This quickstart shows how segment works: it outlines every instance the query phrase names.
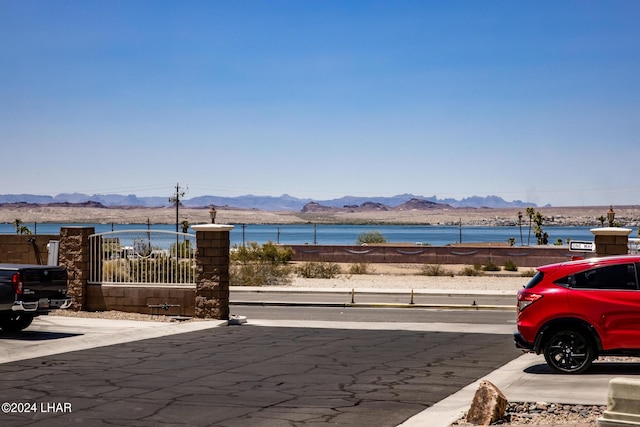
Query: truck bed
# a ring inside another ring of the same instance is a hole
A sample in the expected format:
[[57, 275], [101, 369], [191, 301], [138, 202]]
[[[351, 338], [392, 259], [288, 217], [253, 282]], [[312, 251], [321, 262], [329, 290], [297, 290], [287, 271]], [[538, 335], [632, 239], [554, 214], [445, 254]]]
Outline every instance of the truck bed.
[[68, 278], [66, 268], [58, 266], [22, 264], [0, 264], [0, 328], [6, 332], [12, 332], [23, 329], [30, 324], [33, 317], [40, 315], [47, 314], [52, 310], [70, 307], [71, 299], [66, 296]]

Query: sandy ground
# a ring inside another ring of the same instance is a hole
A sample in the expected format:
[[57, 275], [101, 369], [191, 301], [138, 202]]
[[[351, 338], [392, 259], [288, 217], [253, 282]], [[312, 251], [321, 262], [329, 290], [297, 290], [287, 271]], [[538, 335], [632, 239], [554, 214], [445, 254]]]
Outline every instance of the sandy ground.
[[457, 276], [453, 277], [433, 276], [419, 276], [371, 275], [342, 275], [333, 279], [308, 279], [296, 277], [290, 287], [325, 289], [366, 290], [393, 290], [400, 291], [405, 289], [408, 293], [412, 290], [465, 291], [503, 291], [516, 293], [521, 288], [531, 279], [526, 277], [477, 277]]
[[[229, 209], [218, 206], [216, 223], [243, 224], [341, 223], [410, 224], [456, 225], [462, 222], [463, 225], [512, 225], [517, 223], [519, 211], [525, 213], [523, 208], [496, 209], [442, 208], [426, 210], [346, 212], [306, 214], [293, 211], [274, 212], [270, 211]], [[129, 223], [176, 224], [176, 208], [103, 208], [81, 207], [21, 206], [0, 205], [0, 223], [11, 223], [18, 219], [25, 223]], [[544, 224], [551, 225], [567, 225], [600, 226], [599, 217], [607, 215], [608, 205], [598, 207], [548, 207], [535, 209], [550, 219]], [[180, 208], [178, 212], [178, 222], [187, 221], [191, 224], [210, 223], [208, 208]], [[615, 207], [616, 219], [624, 226], [636, 226], [640, 221], [640, 206]]]
[[[528, 283], [531, 277], [523, 277], [522, 272], [530, 272], [534, 269], [522, 268], [517, 272], [487, 272], [481, 276], [460, 276], [460, 271], [469, 266], [459, 265], [442, 265], [441, 267], [452, 274], [445, 276], [427, 276], [419, 274], [423, 265], [415, 264], [368, 264], [368, 274], [342, 274], [332, 279], [308, 279], [295, 276], [290, 287], [317, 289], [372, 290], [404, 290], [408, 292], [412, 290], [465, 291], [489, 291], [512, 292], [516, 294], [518, 290]], [[343, 272], [349, 271], [349, 264], [340, 264]]]

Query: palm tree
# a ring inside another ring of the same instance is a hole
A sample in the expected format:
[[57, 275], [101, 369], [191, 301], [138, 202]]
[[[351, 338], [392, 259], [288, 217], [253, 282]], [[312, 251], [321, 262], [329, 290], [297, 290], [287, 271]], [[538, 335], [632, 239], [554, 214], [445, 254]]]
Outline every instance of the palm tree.
[[26, 226], [24, 226], [22, 221], [19, 219], [15, 219], [13, 223], [16, 229], [16, 234], [25, 234], [29, 235], [32, 234], [30, 229]]
[[521, 211], [519, 211], [518, 214], [518, 223], [520, 231], [520, 236], [521, 246], [523, 246], [522, 227], [522, 223], [523, 215]]
[[549, 236], [548, 233], [544, 232], [542, 227], [545, 217], [539, 212], [535, 213], [534, 221], [536, 225], [535, 228], [534, 233], [536, 237], [538, 245], [547, 245]]
[[530, 239], [533, 219], [535, 215], [535, 211], [533, 207], [529, 207], [527, 208], [526, 209], [526, 215], [528, 216], [529, 220], [528, 240], [528, 247], [530, 244]]

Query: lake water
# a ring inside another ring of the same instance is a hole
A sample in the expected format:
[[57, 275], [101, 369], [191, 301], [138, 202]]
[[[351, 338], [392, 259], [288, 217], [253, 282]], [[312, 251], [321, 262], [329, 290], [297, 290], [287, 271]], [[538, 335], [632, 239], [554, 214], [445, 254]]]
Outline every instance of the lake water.
[[[507, 242], [510, 238], [514, 238], [518, 247], [521, 243], [519, 226], [490, 227], [486, 226], [461, 226], [403, 225], [340, 225], [332, 224], [274, 225], [232, 224], [235, 228], [230, 232], [231, 245], [250, 242], [265, 243], [269, 241], [285, 244], [297, 244], [346, 245], [355, 244], [360, 233], [375, 231], [380, 232], [390, 243], [417, 243], [441, 246], [454, 243], [491, 242]], [[58, 234], [61, 226], [93, 226], [97, 233], [117, 230], [147, 230], [147, 224], [70, 224], [24, 223], [30, 230], [39, 234]], [[561, 226], [547, 226], [543, 228], [549, 235], [549, 241], [552, 245], [559, 239], [566, 243], [568, 238], [575, 241], [593, 241], [594, 237], [590, 231], [591, 227]], [[175, 224], [151, 224], [151, 230], [175, 231]], [[15, 234], [15, 227], [11, 224], [0, 224], [0, 234]], [[528, 239], [528, 227], [522, 227], [522, 244], [527, 245]], [[529, 244], [535, 245], [536, 241], [532, 230]], [[637, 236], [637, 230], [632, 230], [631, 236]]]

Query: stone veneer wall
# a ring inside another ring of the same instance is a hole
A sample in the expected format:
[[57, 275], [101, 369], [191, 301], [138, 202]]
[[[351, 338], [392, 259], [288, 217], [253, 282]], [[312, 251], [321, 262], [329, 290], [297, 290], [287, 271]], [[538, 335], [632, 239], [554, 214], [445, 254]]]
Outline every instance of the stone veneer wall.
[[628, 236], [596, 236], [595, 240], [596, 248], [598, 256], [620, 255], [628, 253]]
[[294, 251], [292, 261], [318, 261], [342, 263], [404, 263], [427, 264], [460, 264], [465, 265], [486, 264], [490, 261], [497, 265], [502, 266], [508, 261], [513, 261], [518, 267], [536, 267], [542, 265], [567, 261], [576, 256], [592, 256], [591, 253], [570, 252], [567, 247], [557, 246], [535, 246], [519, 247], [478, 245], [433, 246], [395, 245], [391, 244], [383, 245], [372, 245], [365, 246], [323, 245], [283, 245], [291, 247]]
[[85, 310], [86, 308], [87, 293], [86, 289], [89, 278], [89, 269], [90, 265], [89, 261], [89, 236], [95, 233], [94, 227], [62, 227], [60, 234], [59, 259], [59, 265], [67, 267], [68, 277], [68, 284], [67, 295], [73, 297], [73, 303], [71, 309], [78, 311]]
[[31, 264], [47, 264], [48, 258], [48, 252], [47, 245], [52, 240], [59, 240], [59, 235], [42, 235], [10, 234], [4, 235], [0, 235], [0, 263]]
[[195, 317], [225, 320], [229, 319], [229, 265], [230, 231], [234, 226], [213, 224], [191, 226], [196, 232], [197, 249], [196, 258], [196, 282]]
[[629, 239], [628, 237], [632, 230], [627, 228], [617, 227], [604, 227], [589, 230], [595, 235], [594, 239], [596, 248], [596, 254], [599, 256], [604, 256], [623, 255], [628, 253], [628, 243]]
[[86, 311], [119, 311], [137, 313], [182, 316], [195, 316], [195, 296], [196, 290], [194, 286], [137, 286], [115, 285], [97, 285], [89, 284], [87, 288]]

